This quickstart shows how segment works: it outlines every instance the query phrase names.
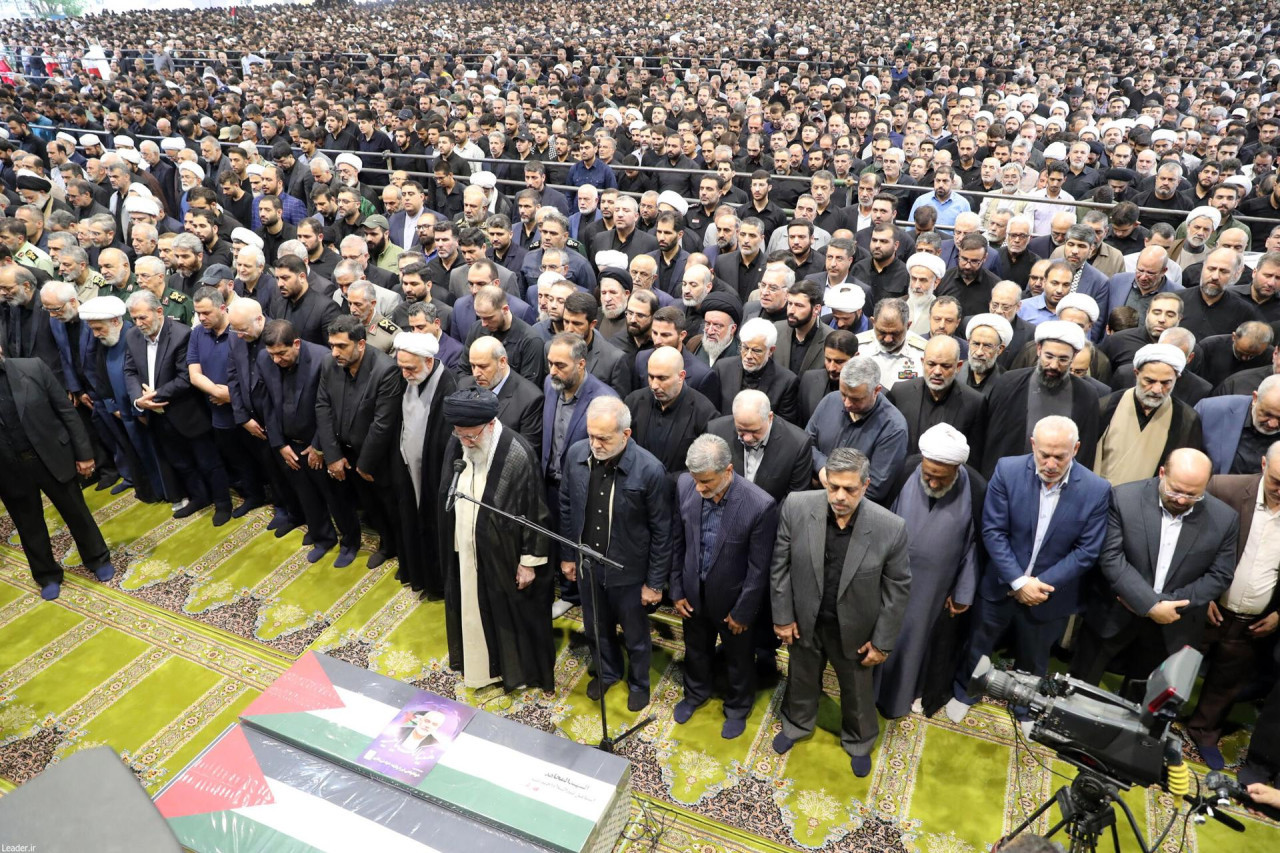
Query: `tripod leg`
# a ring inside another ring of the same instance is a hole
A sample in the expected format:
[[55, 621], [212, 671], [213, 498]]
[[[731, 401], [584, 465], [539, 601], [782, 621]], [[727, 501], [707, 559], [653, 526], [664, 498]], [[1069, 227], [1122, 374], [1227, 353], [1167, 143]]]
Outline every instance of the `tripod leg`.
[[[1058, 798], [1056, 793], [1038, 806], [1022, 823], [1000, 840], [995, 849], [1000, 850], [1009, 842], [1028, 829], [1051, 808]], [[1044, 837], [1051, 836], [1060, 829], [1066, 822], [1065, 818], [1054, 825]]]

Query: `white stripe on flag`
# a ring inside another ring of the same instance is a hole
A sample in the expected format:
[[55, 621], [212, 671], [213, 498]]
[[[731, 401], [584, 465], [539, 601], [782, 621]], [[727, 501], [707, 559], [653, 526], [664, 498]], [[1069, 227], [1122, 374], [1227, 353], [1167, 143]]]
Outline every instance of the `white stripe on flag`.
[[335, 686], [335, 690], [344, 703], [344, 707], [333, 709], [314, 710], [307, 713], [333, 724], [373, 738], [381, 734], [387, 725], [394, 719], [401, 709], [374, 700], [365, 695]]

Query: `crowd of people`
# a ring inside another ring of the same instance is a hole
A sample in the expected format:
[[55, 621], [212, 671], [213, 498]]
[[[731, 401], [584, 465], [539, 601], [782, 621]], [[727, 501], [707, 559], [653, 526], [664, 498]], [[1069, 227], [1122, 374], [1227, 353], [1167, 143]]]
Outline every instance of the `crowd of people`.
[[[436, 2], [426, 17], [412, 4], [287, 6], [223, 14], [150, 12], [0, 27], [10, 60], [0, 72], [0, 186], [8, 200], [0, 226], [1, 460], [0, 488], [45, 599], [58, 598], [62, 578], [40, 510], [42, 491], [66, 518], [86, 566], [105, 582], [115, 573], [80, 488], [124, 490], [215, 527], [269, 505], [275, 536], [303, 529], [308, 561], [338, 568], [396, 560], [399, 581], [445, 606], [450, 664], [471, 688], [553, 688], [553, 620], [580, 602], [593, 655], [591, 698], [624, 681], [633, 712], [650, 704], [650, 611], [667, 601], [684, 622], [684, 725], [724, 683], [722, 736], [737, 738], [781, 644], [790, 653], [778, 753], [813, 732], [827, 664], [840, 683], [841, 741], [856, 775], [868, 774], [879, 719], [942, 711], [959, 722], [974, 701], [967, 679], [981, 657], [1006, 649], [1017, 667], [1043, 676], [1058, 653], [1084, 681], [1115, 671], [1137, 681], [1184, 644], [1205, 650], [1204, 687], [1184, 729], [1209, 767], [1224, 766], [1219, 744], [1234, 704], [1267, 696], [1242, 773], [1259, 803], [1280, 806], [1280, 695], [1273, 658], [1280, 615], [1280, 189], [1276, 174], [1280, 61], [1267, 7], [1242, 1], [1194, 11], [1168, 2], [879, 7], [821, 2], [765, 10], [720, 4], [536, 4]], [[608, 558], [596, 563], [493, 510], [526, 517]]]

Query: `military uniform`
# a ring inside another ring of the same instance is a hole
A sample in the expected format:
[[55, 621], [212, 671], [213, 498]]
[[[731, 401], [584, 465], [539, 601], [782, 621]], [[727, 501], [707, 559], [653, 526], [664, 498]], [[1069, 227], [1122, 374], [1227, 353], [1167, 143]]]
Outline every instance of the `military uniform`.
[[185, 325], [192, 325], [194, 317], [194, 308], [190, 297], [171, 288], [167, 288], [161, 301], [164, 316], [172, 317]]
[[108, 285], [104, 283], [100, 289], [99, 295], [107, 295], [114, 296], [122, 300], [127, 300], [128, 296], [137, 291], [138, 287], [135, 277], [131, 274], [123, 286]]
[[109, 290], [105, 280], [99, 272], [93, 270], [89, 270], [84, 282], [74, 285], [77, 292], [77, 297], [81, 304], [97, 297], [100, 293]]
[[15, 260], [22, 265], [42, 270], [52, 276], [56, 277], [55, 266], [52, 260], [51, 256], [28, 241], [25, 241], [14, 255]]
[[[589, 259], [588, 250], [586, 246], [575, 238], [570, 237], [566, 239], [565, 248], [575, 250], [584, 257]], [[535, 252], [542, 248], [541, 243], [541, 238], [529, 242], [526, 247], [530, 253]]]
[[880, 384], [887, 391], [897, 382], [916, 378], [923, 374], [922, 362], [926, 340], [918, 334], [907, 332], [905, 342], [896, 353], [885, 352], [876, 338], [873, 329], [857, 334], [858, 348], [858, 355], [868, 357], [874, 360], [880, 368]]
[[366, 331], [366, 340], [369, 346], [376, 348], [385, 353], [391, 353], [394, 337], [401, 329], [391, 321], [375, 311], [370, 324]]

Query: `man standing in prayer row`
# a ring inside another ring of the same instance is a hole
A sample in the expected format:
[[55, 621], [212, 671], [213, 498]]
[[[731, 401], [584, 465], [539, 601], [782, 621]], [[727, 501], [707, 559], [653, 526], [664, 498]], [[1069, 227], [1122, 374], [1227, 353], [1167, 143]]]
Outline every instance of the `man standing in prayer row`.
[[551, 627], [552, 567], [548, 562], [549, 544], [546, 538], [460, 496], [452, 506], [448, 499], [456, 460], [466, 462], [457, 483], [457, 492], [546, 527], [549, 518], [543, 497], [537, 454], [519, 434], [504, 428], [497, 418], [498, 399], [487, 389], [473, 388], [455, 392], [443, 400], [443, 416], [454, 430], [445, 452], [437, 499], [440, 510], [438, 516], [439, 554], [450, 559], [444, 579], [446, 623], [450, 668], [461, 671], [466, 688], [478, 689], [499, 681], [507, 691], [530, 686], [552, 691], [555, 650]]

